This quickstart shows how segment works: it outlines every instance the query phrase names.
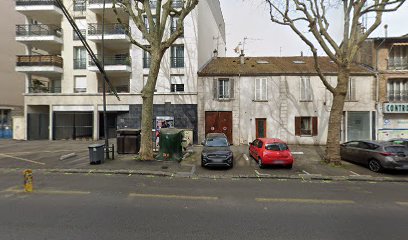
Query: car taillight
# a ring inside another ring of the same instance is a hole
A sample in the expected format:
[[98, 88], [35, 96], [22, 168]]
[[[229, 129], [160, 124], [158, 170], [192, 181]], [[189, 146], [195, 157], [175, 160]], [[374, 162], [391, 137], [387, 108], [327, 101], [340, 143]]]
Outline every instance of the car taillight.
[[381, 152], [380, 154], [383, 156], [396, 156], [396, 154], [389, 152]]

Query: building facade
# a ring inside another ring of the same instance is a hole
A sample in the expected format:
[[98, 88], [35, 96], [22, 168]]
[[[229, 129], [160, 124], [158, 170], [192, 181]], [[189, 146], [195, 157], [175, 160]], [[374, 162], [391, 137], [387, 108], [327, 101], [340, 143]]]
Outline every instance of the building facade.
[[[148, 54], [131, 43], [123, 28], [129, 28], [136, 40], [148, 44], [141, 33], [120, 6], [116, 5], [122, 22], [130, 24], [126, 26], [118, 24], [117, 17], [113, 11], [112, 0], [106, 0], [104, 36], [104, 55], [105, 69], [121, 100], [110, 94], [107, 95], [108, 133], [104, 133], [102, 92], [103, 79], [67, 20], [55, 0], [16, 0], [16, 10], [26, 17], [26, 24], [18, 25], [16, 40], [26, 45], [26, 54], [17, 57], [17, 72], [25, 73], [26, 79], [24, 106], [26, 121], [26, 139], [65, 139], [88, 138], [98, 139], [107, 135], [111, 137], [116, 136], [116, 128], [140, 128], [142, 103], [141, 92], [149, 72], [150, 59]], [[206, 0], [201, 2], [186, 18], [184, 24], [184, 33], [165, 54], [162, 61], [154, 99], [154, 120], [159, 119], [169, 120], [174, 127], [193, 129], [197, 140], [197, 70], [212, 57], [214, 49], [221, 56], [225, 56], [225, 27], [219, 0]], [[94, 52], [100, 57], [102, 50], [102, 30], [103, 0], [63, 0], [65, 5]], [[172, 31], [176, 18], [170, 18], [168, 26], [168, 34]], [[177, 9], [183, 1], [173, 1]], [[156, 1], [151, 1], [152, 6], [156, 6]]]
[[[242, 56], [233, 58], [215, 58], [199, 72], [199, 104], [198, 109], [199, 115], [199, 140], [203, 139], [206, 134], [212, 132], [224, 132], [233, 144], [246, 144], [258, 137], [279, 138], [291, 144], [311, 144], [320, 145], [326, 143], [328, 122], [332, 101], [332, 95], [324, 86], [314, 69], [314, 61], [312, 57], [246, 57]], [[374, 75], [369, 69], [358, 66], [353, 66], [344, 111], [341, 135], [343, 141], [358, 139], [375, 139], [376, 129], [375, 121], [376, 117], [375, 100], [375, 80]], [[337, 78], [337, 66], [326, 57], [320, 57], [319, 62], [322, 70], [331, 84], [335, 85]]]
[[377, 104], [378, 120], [378, 140], [387, 140], [393, 138], [408, 138], [408, 35], [398, 37], [388, 37], [367, 39], [362, 49], [361, 62], [370, 66], [376, 70], [376, 77], [378, 96], [376, 100]]
[[0, 51], [1, 55], [0, 64], [0, 82], [2, 87], [0, 89], [0, 139], [16, 137], [16, 135], [13, 131], [13, 120], [23, 116], [23, 105], [24, 79], [24, 75], [15, 72], [15, 60], [14, 62], [15, 55], [24, 53], [24, 47], [15, 41], [15, 25], [19, 23], [24, 23], [24, 19], [22, 15], [14, 11], [14, 5], [13, 1], [5, 1], [0, 11], [1, 18], [8, 21], [3, 21], [2, 26], [0, 29], [1, 38]]

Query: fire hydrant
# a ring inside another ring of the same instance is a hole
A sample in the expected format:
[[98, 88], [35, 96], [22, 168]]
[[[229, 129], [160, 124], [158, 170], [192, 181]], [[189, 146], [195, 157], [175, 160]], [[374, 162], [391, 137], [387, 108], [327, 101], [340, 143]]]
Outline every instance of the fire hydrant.
[[25, 192], [32, 192], [33, 190], [33, 181], [32, 170], [28, 169], [23, 172], [24, 174], [24, 188]]

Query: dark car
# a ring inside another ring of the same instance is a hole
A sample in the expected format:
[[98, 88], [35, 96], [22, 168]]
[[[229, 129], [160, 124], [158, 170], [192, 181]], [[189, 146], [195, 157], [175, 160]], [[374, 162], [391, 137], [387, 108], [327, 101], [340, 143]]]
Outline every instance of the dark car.
[[370, 170], [375, 172], [379, 172], [385, 169], [391, 169], [408, 170], [408, 148], [404, 146], [399, 144], [395, 144], [391, 142], [383, 141], [352, 141], [341, 144], [340, 151], [341, 158], [345, 160], [355, 162], [364, 165], [368, 166]]
[[225, 166], [231, 168], [233, 167], [233, 154], [230, 148], [230, 145], [227, 138], [225, 134], [221, 133], [208, 133], [206, 139], [201, 143], [204, 147], [201, 154], [201, 167], [214, 166]]

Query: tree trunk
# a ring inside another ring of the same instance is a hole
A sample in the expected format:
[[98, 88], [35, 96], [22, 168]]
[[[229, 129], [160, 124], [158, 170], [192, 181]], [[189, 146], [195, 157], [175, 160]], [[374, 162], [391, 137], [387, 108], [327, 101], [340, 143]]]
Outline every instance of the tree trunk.
[[153, 128], [153, 101], [155, 88], [158, 75], [160, 67], [160, 63], [162, 59], [163, 55], [162, 53], [151, 53], [151, 63], [147, 82], [142, 91], [142, 96], [143, 102], [142, 109], [141, 132], [141, 143], [140, 156], [141, 160], [154, 160], [153, 153], [152, 130]]
[[328, 128], [328, 132], [326, 150], [325, 161], [328, 163], [333, 163], [337, 165], [341, 164], [340, 150], [341, 132], [341, 122], [343, 114], [344, 105], [345, 99], [347, 93], [347, 89], [349, 78], [350, 70], [346, 67], [339, 66], [338, 79], [337, 85], [333, 94], [333, 101], [330, 114]]

